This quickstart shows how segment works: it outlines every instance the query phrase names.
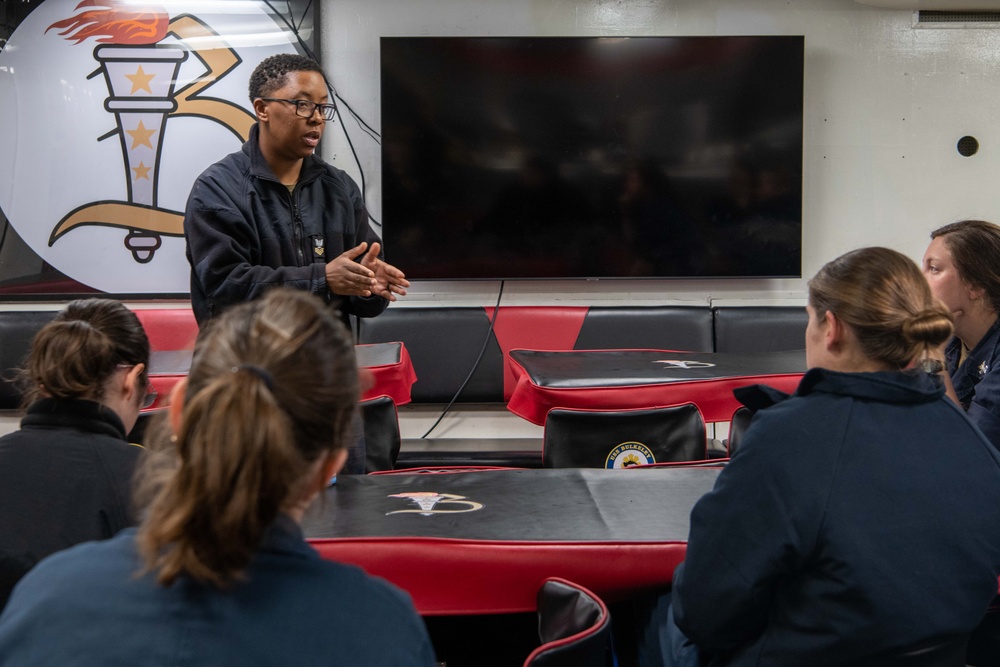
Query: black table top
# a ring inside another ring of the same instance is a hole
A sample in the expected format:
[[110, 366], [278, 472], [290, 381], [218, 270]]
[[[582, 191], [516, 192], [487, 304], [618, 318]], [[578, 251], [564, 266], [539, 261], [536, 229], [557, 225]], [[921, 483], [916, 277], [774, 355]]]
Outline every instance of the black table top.
[[400, 363], [402, 343], [398, 342], [386, 342], [384, 343], [379, 343], [356, 345], [355, 350], [358, 367], [371, 367], [395, 364]]
[[693, 467], [620, 470], [586, 469], [503, 470], [440, 474], [411, 474], [343, 476], [311, 507], [302, 525], [308, 538], [379, 537], [429, 537], [495, 541], [557, 541], [580, 542], [629, 541], [686, 541], [690, 511], [695, 502], [714, 486], [720, 467]]
[[[374, 367], [399, 363], [401, 359], [401, 342], [388, 342], [354, 346], [358, 367]], [[192, 360], [193, 350], [163, 350], [150, 352], [150, 375], [167, 375], [188, 374]]]
[[555, 389], [632, 386], [783, 374], [801, 374], [806, 371], [805, 350], [754, 354], [679, 352], [652, 350], [608, 350], [554, 351], [512, 350], [509, 356], [522, 366], [530, 379], [537, 386]]

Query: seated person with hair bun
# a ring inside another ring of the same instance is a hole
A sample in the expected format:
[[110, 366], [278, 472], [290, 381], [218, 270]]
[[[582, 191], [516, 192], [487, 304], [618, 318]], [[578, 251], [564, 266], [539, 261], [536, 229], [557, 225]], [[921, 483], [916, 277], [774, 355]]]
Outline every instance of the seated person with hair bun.
[[642, 648], [646, 665], [880, 666], [921, 665], [939, 667], [965, 664], [967, 640], [996, 592], [1000, 564], [1000, 454], [946, 394], [939, 376], [931, 373], [941, 346], [953, 334], [950, 314], [933, 296], [918, 267], [903, 254], [884, 248], [864, 248], [827, 263], [809, 283], [806, 353], [808, 370], [792, 397], [763, 386], [741, 389], [737, 397], [757, 411], [741, 445], [710, 491], [692, 509], [686, 560], [675, 571], [672, 591], [650, 608]]
[[14, 586], [41, 558], [84, 541], [108, 538], [134, 522], [130, 508], [132, 476], [142, 449], [126, 441], [147, 395], [150, 345], [137, 316], [116, 300], [94, 299], [73, 301], [35, 335], [20, 381], [26, 387], [26, 411], [19, 430], [0, 438], [0, 611]]
[[387, 582], [369, 577], [358, 568], [325, 560], [304, 540], [301, 518], [346, 460], [345, 437], [359, 398], [359, 377], [351, 336], [332, 309], [306, 292], [278, 287], [259, 299], [230, 307], [198, 335], [189, 376], [172, 390], [168, 419], [153, 428], [139, 477], [138, 506], [143, 508], [141, 524], [106, 541], [80, 545], [45, 559], [19, 583], [0, 619], [0, 655], [12, 665], [312, 665], [433, 667], [435, 657], [426, 629], [407, 595]]

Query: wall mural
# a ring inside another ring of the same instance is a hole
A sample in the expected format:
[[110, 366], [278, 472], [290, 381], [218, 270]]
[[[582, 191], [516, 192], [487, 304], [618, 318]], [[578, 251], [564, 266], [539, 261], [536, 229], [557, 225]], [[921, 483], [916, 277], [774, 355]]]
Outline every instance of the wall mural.
[[189, 267], [184, 256], [183, 212], [190, 186], [202, 170], [243, 144], [255, 119], [246, 92], [250, 71], [264, 58], [278, 52], [295, 52], [295, 35], [265, 2], [137, 2], [130, 0], [46, 0], [20, 23], [0, 52], [0, 188], [0, 207], [14, 231], [43, 261], [70, 279], [100, 292], [139, 294], [175, 294], [188, 292]]

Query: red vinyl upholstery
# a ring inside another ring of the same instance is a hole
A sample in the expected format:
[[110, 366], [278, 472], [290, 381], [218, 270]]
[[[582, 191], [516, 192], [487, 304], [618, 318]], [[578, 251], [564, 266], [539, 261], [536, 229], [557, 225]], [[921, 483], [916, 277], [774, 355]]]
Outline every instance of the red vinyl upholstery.
[[189, 307], [176, 308], [135, 309], [135, 313], [145, 329], [152, 350], [192, 350], [199, 330], [192, 311]]
[[309, 541], [325, 559], [361, 566], [368, 574], [384, 578], [407, 591], [411, 596], [418, 611], [425, 615], [454, 615], [535, 611], [537, 590], [546, 578], [557, 576], [577, 582], [608, 602], [626, 599], [650, 589], [670, 585], [674, 569], [684, 558], [687, 542], [597, 543], [484, 541], [440, 538], [367, 537], [362, 538], [313, 539]]

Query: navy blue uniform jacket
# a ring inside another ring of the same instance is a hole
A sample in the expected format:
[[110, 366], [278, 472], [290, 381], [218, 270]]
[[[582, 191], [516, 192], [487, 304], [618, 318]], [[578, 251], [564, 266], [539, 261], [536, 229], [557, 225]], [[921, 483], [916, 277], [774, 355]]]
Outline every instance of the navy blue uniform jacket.
[[[810, 369], [793, 396], [758, 412], [735, 455], [711, 491], [693, 508], [686, 561], [675, 571], [673, 604], [677, 625], [695, 643], [718, 656], [711, 664], [788, 666], [863, 665], [929, 640], [956, 637], [971, 632], [996, 594], [1000, 565], [1000, 456], [955, 404], [944, 397], [940, 382], [923, 373], [842, 373]], [[761, 406], [761, 393], [746, 401]]]
[[998, 320], [974, 349], [970, 351], [963, 363], [959, 366], [962, 344], [957, 337], [951, 341], [946, 351], [946, 359], [956, 393], [971, 419], [983, 432], [992, 443], [1000, 450], [1000, 364], [1000, 320]]
[[157, 584], [152, 576], [135, 577], [141, 566], [135, 552], [135, 529], [129, 529], [110, 541], [84, 544], [44, 560], [19, 584], [0, 619], [0, 665], [156, 666], [293, 665], [434, 667], [434, 656], [424, 625], [406, 595], [384, 581], [373, 579], [356, 567], [325, 561], [304, 540], [298, 525], [283, 515], [270, 529], [244, 580], [224, 592], [183, 578], [167, 589]]
[[134, 523], [130, 509], [131, 485], [134, 470], [141, 453], [141, 447], [128, 444], [124, 425], [116, 413], [99, 403], [85, 400], [47, 398], [34, 402], [23, 417], [20, 430], [0, 438], [0, 610], [18, 580], [41, 559], [55, 552], [85, 541], [109, 538]]
[[348, 314], [364, 317], [379, 315], [389, 302], [381, 297], [343, 297], [331, 294], [325, 280], [325, 263], [366, 240], [369, 244], [380, 240], [370, 227], [367, 211], [357, 185], [345, 172], [328, 164], [316, 155], [306, 157], [293, 194], [277, 179], [258, 148], [259, 127], [254, 125], [243, 148], [211, 166], [195, 181], [186, 206], [184, 225], [187, 245], [186, 254], [191, 267], [191, 297], [193, 313], [200, 324], [217, 315], [227, 306], [260, 297], [268, 288], [286, 286], [314, 293], [337, 307], [345, 321]]

